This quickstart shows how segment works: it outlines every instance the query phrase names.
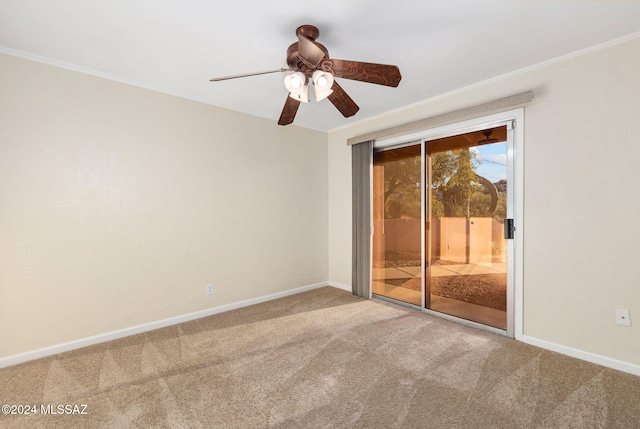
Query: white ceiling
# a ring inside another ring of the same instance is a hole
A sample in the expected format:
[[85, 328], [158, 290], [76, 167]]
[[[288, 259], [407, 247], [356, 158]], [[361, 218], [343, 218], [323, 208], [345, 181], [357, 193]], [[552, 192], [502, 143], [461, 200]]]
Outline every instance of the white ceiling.
[[361, 108], [353, 118], [344, 119], [328, 100], [301, 105], [293, 124], [325, 131], [605, 42], [640, 32], [640, 1], [420, 0], [330, 0], [293, 3], [289, 0], [232, 0], [224, 2], [208, 0], [0, 0], [0, 51], [52, 63], [237, 110], [277, 121], [287, 94], [281, 73], [210, 83], [209, 78], [286, 67], [286, 48], [296, 40], [295, 28], [303, 24], [313, 24], [321, 30], [318, 41], [327, 47], [332, 58], [399, 65], [403, 78], [397, 89], [342, 79], [340, 84]]

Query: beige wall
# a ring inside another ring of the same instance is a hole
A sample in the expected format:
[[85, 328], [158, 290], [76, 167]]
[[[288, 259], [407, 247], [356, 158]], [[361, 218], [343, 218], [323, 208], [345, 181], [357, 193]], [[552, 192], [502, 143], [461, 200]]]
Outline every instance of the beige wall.
[[[239, 301], [327, 281], [327, 134], [292, 126], [279, 128], [275, 122], [103, 79], [0, 54], [0, 357], [7, 356]], [[205, 295], [206, 284], [213, 282], [217, 290], [213, 296]]]
[[[535, 90], [536, 98], [525, 110], [524, 177], [524, 335], [566, 347], [640, 365], [640, 229], [638, 225], [640, 177], [640, 103], [640, 38], [632, 40], [473, 87], [331, 132], [329, 139], [329, 278], [334, 283], [351, 284], [351, 233], [350, 150], [345, 143], [347, 138], [473, 105], [528, 90]], [[614, 308], [629, 308], [633, 327], [616, 326]]]
[[[640, 174], [640, 128], [635, 126], [640, 113], [640, 39], [633, 40], [464, 90], [330, 132], [326, 134], [294, 127], [279, 127], [271, 121], [0, 54], [0, 358], [137, 325], [329, 280], [334, 284], [351, 285], [351, 157], [346, 138], [533, 89], [537, 97], [525, 111], [524, 284], [524, 335], [635, 364], [640, 364], [640, 278], [637, 261], [640, 229], [636, 228]], [[613, 308], [630, 308], [633, 328], [616, 327]], [[205, 284], [216, 283], [216, 295], [205, 296]]]

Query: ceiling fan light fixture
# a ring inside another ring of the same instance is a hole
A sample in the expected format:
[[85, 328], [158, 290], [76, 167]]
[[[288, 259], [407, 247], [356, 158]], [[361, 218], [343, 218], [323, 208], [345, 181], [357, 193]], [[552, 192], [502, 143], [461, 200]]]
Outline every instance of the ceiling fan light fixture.
[[333, 75], [329, 73], [320, 70], [316, 70], [313, 74], [312, 77], [316, 99], [316, 101], [320, 101], [326, 98], [333, 93], [332, 87], [334, 82]]
[[302, 72], [296, 72], [289, 75], [285, 76], [284, 80], [285, 86], [289, 92], [289, 96], [292, 98], [305, 103], [309, 102], [308, 89], [308, 85], [306, 85], [306, 77]]
[[299, 91], [293, 92], [289, 94], [290, 97], [297, 100], [301, 102], [307, 103], [310, 101], [309, 94], [309, 90], [308, 85], [303, 85], [301, 89]]

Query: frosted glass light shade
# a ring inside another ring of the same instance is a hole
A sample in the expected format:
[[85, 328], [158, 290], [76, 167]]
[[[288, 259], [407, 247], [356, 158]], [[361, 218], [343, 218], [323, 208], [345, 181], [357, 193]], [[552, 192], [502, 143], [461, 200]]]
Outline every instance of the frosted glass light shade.
[[333, 91], [331, 88], [334, 82], [333, 75], [329, 73], [320, 70], [316, 70], [312, 75], [312, 79], [314, 83], [314, 89], [315, 93], [316, 101], [319, 101], [323, 99], [328, 97]]
[[308, 85], [306, 85], [306, 76], [300, 72], [296, 72], [289, 75], [285, 76], [284, 80], [285, 86], [289, 92], [289, 96], [292, 98], [302, 102], [309, 102], [308, 89]]

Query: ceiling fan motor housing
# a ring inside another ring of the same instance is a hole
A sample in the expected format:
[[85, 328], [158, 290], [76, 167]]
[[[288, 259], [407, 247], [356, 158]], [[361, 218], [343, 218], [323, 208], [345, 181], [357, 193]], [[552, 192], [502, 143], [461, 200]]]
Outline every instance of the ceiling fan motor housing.
[[[289, 66], [296, 71], [300, 71], [309, 77], [318, 68], [311, 64], [307, 64], [299, 53], [298, 42], [294, 42], [296, 43], [291, 44], [287, 50], [287, 57], [286, 61]], [[325, 57], [328, 58], [328, 52], [327, 48], [323, 45], [315, 41], [316, 46], [317, 46], [325, 53]]]

